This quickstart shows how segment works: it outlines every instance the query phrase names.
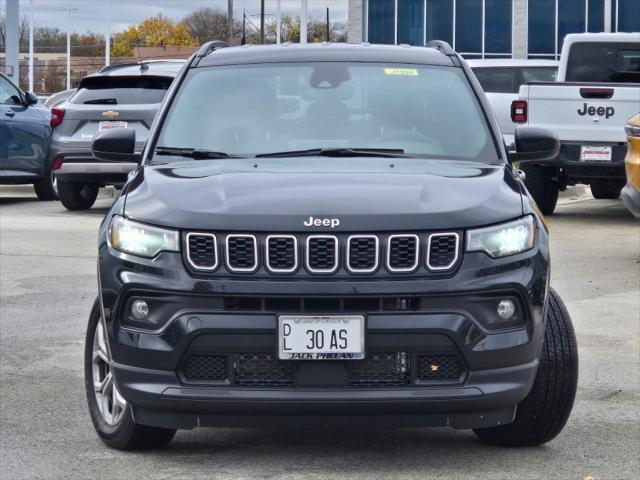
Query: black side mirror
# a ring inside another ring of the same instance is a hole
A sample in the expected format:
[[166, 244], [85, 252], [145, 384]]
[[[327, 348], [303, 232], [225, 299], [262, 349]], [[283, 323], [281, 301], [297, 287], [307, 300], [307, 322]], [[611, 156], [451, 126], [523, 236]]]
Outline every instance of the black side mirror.
[[509, 152], [509, 158], [511, 162], [518, 161], [522, 163], [535, 162], [540, 162], [549, 163], [555, 160], [560, 150], [560, 142], [555, 134], [547, 130], [535, 127], [517, 126], [515, 132], [515, 151]]
[[34, 105], [38, 103], [38, 97], [32, 92], [26, 92], [25, 97], [26, 105], [29, 106]]
[[95, 136], [92, 145], [92, 156], [98, 160], [109, 162], [130, 162], [135, 161], [135, 157], [134, 153], [135, 147], [135, 130], [128, 128], [121, 128], [119, 129], [113, 129], [100, 132]]

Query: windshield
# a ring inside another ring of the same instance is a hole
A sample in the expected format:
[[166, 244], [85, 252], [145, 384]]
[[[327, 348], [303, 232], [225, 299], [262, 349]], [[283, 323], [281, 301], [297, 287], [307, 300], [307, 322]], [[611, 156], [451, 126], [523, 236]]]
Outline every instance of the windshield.
[[[462, 70], [458, 68], [431, 66], [327, 62], [298, 64], [268, 64], [213, 67], [191, 70], [172, 105], [157, 142], [156, 147], [209, 150], [240, 156], [313, 149], [397, 149], [405, 154], [431, 158], [449, 158], [496, 163], [497, 154], [480, 108]], [[164, 156], [156, 160], [167, 162]]]

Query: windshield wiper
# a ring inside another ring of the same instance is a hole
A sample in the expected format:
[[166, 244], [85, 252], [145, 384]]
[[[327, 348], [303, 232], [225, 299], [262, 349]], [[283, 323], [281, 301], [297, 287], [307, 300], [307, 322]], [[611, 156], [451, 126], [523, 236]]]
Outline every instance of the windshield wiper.
[[223, 152], [200, 149], [169, 147], [157, 147], [155, 150], [155, 155], [180, 156], [187, 157], [199, 160], [202, 159], [215, 159], [238, 158], [243, 158], [241, 157]]
[[297, 150], [267, 153], [254, 155], [258, 158], [298, 157], [303, 156], [348, 157], [405, 157], [403, 149], [364, 148], [315, 148], [317, 149]]

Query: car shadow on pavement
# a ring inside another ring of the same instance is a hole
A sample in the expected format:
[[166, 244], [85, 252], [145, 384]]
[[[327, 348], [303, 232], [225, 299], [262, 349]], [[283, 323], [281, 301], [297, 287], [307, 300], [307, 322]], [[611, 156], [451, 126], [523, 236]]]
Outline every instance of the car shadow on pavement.
[[13, 197], [7, 196], [0, 196], [0, 206], [5, 205], [11, 205], [21, 203], [33, 203], [40, 201], [35, 197], [17, 196]]
[[186, 466], [190, 464], [199, 470], [208, 466], [214, 470], [225, 464], [227, 474], [231, 474], [231, 464], [246, 473], [248, 469], [276, 474], [276, 470], [289, 475], [299, 473], [302, 467], [308, 475], [314, 471], [337, 474], [356, 473], [366, 478], [376, 478], [386, 471], [399, 475], [404, 471], [437, 471], [458, 472], [464, 475], [470, 468], [480, 469], [493, 458], [500, 455], [506, 464], [525, 454], [539, 462], [548, 461], [554, 450], [548, 447], [518, 449], [505, 449], [481, 443], [471, 431], [458, 431], [447, 428], [381, 429], [372, 428], [368, 429], [328, 428], [319, 427], [315, 428], [281, 428], [277, 430], [223, 429], [200, 429], [188, 432], [180, 431], [166, 449], [155, 453], [145, 452], [145, 459], [150, 456], [167, 467], [177, 464]]

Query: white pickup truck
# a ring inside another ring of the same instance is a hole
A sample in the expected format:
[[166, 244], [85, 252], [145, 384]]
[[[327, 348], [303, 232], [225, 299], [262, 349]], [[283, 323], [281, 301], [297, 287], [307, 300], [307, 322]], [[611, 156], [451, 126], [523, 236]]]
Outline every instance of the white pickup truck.
[[550, 163], [523, 165], [526, 176], [526, 185], [542, 212], [546, 214], [554, 213], [559, 191], [577, 183], [589, 184], [594, 198], [618, 198], [625, 183], [624, 160], [627, 148], [624, 127], [626, 120], [640, 112], [640, 33], [585, 33], [566, 35], [563, 46], [557, 80], [553, 82], [533, 82], [521, 86], [517, 100], [513, 101], [511, 108], [512, 121], [517, 124], [544, 128], [556, 133], [561, 143], [561, 149], [557, 158]]

